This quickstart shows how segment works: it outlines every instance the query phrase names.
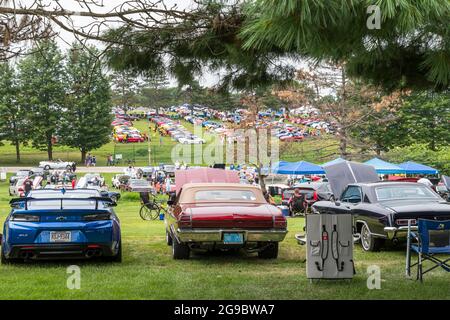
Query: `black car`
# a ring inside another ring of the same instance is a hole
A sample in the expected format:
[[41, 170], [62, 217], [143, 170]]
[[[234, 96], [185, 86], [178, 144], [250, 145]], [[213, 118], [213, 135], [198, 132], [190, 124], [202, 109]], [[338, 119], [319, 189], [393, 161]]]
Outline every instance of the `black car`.
[[362, 247], [366, 251], [376, 251], [380, 249], [386, 240], [397, 242], [406, 237], [409, 219], [414, 226], [419, 218], [439, 220], [450, 220], [450, 204], [443, 199], [429, 187], [419, 183], [405, 182], [373, 182], [371, 183], [358, 183], [348, 184], [337, 201], [317, 201], [313, 206], [313, 213], [352, 213], [355, 231], [360, 234]]

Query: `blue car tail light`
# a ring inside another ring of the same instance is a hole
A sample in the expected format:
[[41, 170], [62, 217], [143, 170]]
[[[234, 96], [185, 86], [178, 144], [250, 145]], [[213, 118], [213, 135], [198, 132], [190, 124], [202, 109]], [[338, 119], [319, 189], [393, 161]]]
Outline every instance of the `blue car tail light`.
[[96, 214], [92, 214], [86, 215], [83, 217], [83, 220], [88, 221], [96, 221], [111, 220], [111, 214], [109, 213], [100, 213]]
[[11, 218], [11, 221], [26, 222], [39, 222], [40, 220], [40, 216], [35, 215], [23, 214], [13, 214]]

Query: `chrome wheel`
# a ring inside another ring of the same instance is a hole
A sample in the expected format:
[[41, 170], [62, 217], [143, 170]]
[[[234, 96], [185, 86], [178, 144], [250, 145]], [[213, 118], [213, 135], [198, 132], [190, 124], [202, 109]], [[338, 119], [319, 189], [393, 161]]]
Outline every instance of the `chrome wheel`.
[[365, 251], [369, 251], [371, 247], [372, 237], [368, 228], [365, 224], [364, 224], [361, 229], [361, 244], [363, 248]]

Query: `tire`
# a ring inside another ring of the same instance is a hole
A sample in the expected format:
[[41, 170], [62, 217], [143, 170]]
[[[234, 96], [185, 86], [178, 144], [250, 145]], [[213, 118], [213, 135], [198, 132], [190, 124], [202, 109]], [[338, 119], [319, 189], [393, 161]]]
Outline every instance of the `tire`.
[[269, 245], [264, 249], [258, 252], [258, 257], [261, 259], [277, 259], [278, 255], [279, 247], [279, 243], [277, 242], [273, 243], [269, 243]]
[[10, 262], [6, 257], [4, 253], [3, 248], [0, 250], [1, 252], [1, 263], [2, 265], [9, 264]]
[[72, 166], [68, 165], [66, 166], [66, 170], [71, 170], [72, 168]]
[[173, 245], [173, 241], [172, 236], [169, 231], [166, 230], [166, 242], [168, 246], [172, 246]]
[[109, 262], [117, 263], [121, 263], [122, 261], [122, 243], [120, 239], [119, 244], [119, 248], [117, 254], [113, 256], [108, 257], [105, 259]]
[[366, 224], [363, 224], [361, 228], [361, 240], [360, 240], [363, 250], [369, 252], [375, 252], [380, 250], [380, 249], [384, 243], [384, 239], [377, 238], [375, 237], [371, 234], [369, 229]]
[[188, 245], [181, 243], [177, 243], [179, 242], [175, 240], [172, 244], [172, 253], [173, 259], [178, 260], [182, 260], [189, 259], [190, 255], [190, 249]]
[[45, 165], [44, 168], [44, 170], [48, 170], [46, 171], [50, 170], [50, 166], [49, 165]]

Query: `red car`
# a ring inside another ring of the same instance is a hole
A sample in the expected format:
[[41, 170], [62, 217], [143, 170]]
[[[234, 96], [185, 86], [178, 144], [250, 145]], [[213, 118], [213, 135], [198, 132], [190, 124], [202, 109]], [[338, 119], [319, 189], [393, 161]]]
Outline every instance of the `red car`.
[[[277, 259], [279, 242], [284, 240], [287, 232], [287, 221], [278, 208], [267, 203], [259, 187], [237, 183], [239, 179], [237, 173], [220, 169], [209, 169], [205, 168], [186, 171], [177, 171], [175, 180], [177, 191], [168, 202], [169, 210], [165, 218], [167, 244], [172, 246], [173, 259], [189, 259], [191, 250], [231, 250], [244, 249], [250, 252], [257, 252], [260, 258], [269, 259]], [[197, 181], [197, 183], [190, 183], [190, 181]]]

